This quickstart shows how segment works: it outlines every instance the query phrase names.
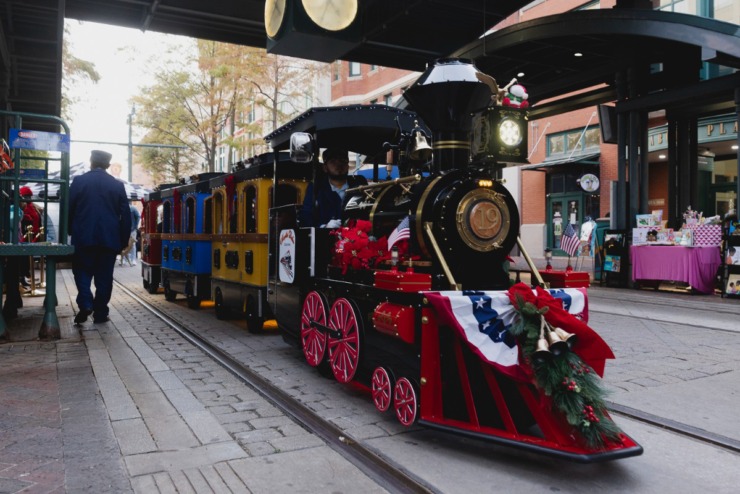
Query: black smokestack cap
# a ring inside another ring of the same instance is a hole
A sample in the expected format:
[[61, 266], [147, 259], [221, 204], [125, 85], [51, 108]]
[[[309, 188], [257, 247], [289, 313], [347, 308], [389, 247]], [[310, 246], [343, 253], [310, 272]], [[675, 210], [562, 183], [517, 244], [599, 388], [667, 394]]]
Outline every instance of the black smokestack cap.
[[414, 110], [433, 131], [452, 130], [469, 130], [471, 126], [471, 114], [488, 106], [491, 100], [491, 92], [489, 87], [480, 81], [476, 75], [479, 71], [470, 60], [450, 58], [436, 60], [404, 94]]

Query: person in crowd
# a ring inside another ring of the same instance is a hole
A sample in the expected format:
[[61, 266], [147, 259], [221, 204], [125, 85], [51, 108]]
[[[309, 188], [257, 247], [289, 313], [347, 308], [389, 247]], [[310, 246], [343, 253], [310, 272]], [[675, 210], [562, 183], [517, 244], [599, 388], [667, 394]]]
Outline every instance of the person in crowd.
[[[128, 242], [131, 247], [126, 258], [129, 266], [137, 266], [137, 235], [139, 223], [141, 218], [139, 210], [135, 207], [133, 203], [130, 203], [131, 225], [131, 230], [130, 234], [131, 240]], [[123, 257], [121, 260], [121, 265], [123, 262]]]
[[341, 227], [341, 215], [345, 192], [350, 188], [367, 184], [367, 180], [362, 176], [348, 176], [349, 164], [348, 151], [334, 148], [327, 148], [323, 153], [322, 158], [323, 162], [322, 167], [323, 173], [316, 177], [316, 181], [308, 186], [300, 217], [302, 226], [315, 226], [333, 228]]
[[[20, 203], [20, 208], [23, 214], [21, 221], [21, 242], [37, 242], [44, 239], [40, 236], [42, 222], [42, 218], [45, 214], [44, 210], [32, 202], [33, 190], [27, 186], [24, 186], [19, 189]], [[26, 290], [30, 289], [30, 265], [33, 259], [30, 256], [27, 261], [23, 262], [20, 268], [20, 283]]]
[[[69, 221], [71, 236], [71, 242], [75, 249], [73, 257], [73, 274], [78, 292], [76, 300], [79, 310], [74, 320], [77, 325], [85, 322], [92, 313], [94, 323], [108, 322], [109, 310], [108, 304], [112, 293], [113, 274], [117, 254], [128, 245], [131, 229], [131, 213], [123, 184], [105, 171], [109, 168], [112, 155], [104, 151], [93, 150], [90, 159], [90, 171], [75, 178], [70, 187], [69, 194]], [[94, 279], [96, 289], [94, 297], [90, 288]]]

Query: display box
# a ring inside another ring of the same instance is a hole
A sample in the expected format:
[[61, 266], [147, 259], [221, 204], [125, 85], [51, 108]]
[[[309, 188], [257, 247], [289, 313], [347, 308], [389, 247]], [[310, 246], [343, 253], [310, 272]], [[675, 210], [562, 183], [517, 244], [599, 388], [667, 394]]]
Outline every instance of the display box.
[[586, 288], [590, 286], [590, 276], [588, 272], [572, 271], [548, 271], [547, 270], [539, 272], [544, 282], [549, 283], [550, 288]]
[[720, 246], [722, 239], [722, 229], [720, 225], [687, 225], [689, 229], [693, 230], [693, 246]]

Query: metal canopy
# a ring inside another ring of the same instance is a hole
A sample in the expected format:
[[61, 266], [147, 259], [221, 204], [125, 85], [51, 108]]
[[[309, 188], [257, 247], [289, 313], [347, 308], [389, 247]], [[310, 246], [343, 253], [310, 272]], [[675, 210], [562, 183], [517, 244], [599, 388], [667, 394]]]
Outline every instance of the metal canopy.
[[[455, 55], [474, 59], [481, 70], [495, 77], [503, 85], [522, 71], [526, 74], [520, 79], [530, 93], [532, 119], [617, 99], [614, 88], [614, 74], [647, 64], [662, 64], [666, 70], [650, 77], [645, 94], [658, 93], [666, 106], [693, 104], [704, 113], [726, 111], [732, 108], [732, 89], [737, 86], [738, 75], [699, 84], [690, 75], [697, 74], [701, 61], [711, 61], [740, 69], [740, 34], [736, 25], [696, 16], [641, 9], [620, 8], [571, 12], [516, 24], [478, 39], [487, 29], [530, 2], [526, 0], [364, 0], [359, 2], [362, 21], [362, 41], [341, 59], [419, 71], [435, 58]], [[23, 112], [59, 115], [61, 103], [61, 54], [64, 17], [259, 47], [267, 46], [264, 25], [264, 0], [0, 0], [0, 106]], [[30, 128], [44, 129], [27, 119]], [[564, 98], [564, 93], [586, 91]], [[550, 98], [560, 98], [557, 103], [544, 101]], [[701, 93], [701, 100], [691, 97]]]
[[[615, 80], [617, 73], [661, 68], [640, 81], [641, 94], [651, 94], [650, 101], [643, 101], [640, 109], [654, 109], [670, 107], [700, 105], [703, 111], [728, 111], [733, 108], [732, 91], [737, 85], [737, 76], [698, 84], [698, 75], [702, 62], [712, 62], [740, 70], [740, 30], [737, 25], [691, 15], [649, 10], [613, 9], [579, 11], [540, 18], [504, 28], [455, 51], [454, 55], [473, 59], [480, 70], [494, 76], [501, 86], [517, 76], [528, 91], [530, 104], [534, 105], [530, 113], [532, 119], [616, 100]], [[668, 90], [680, 91], [680, 96], [669, 97]]]
[[[257, 47], [265, 47], [267, 38], [264, 26], [264, 0], [0, 0], [0, 106], [17, 111], [60, 116], [61, 105], [61, 55], [64, 18], [82, 20]], [[527, 0], [364, 0], [359, 3], [362, 22], [362, 41], [341, 59], [422, 71], [427, 62], [450, 53], [455, 49], [476, 39], [492, 26], [531, 1]], [[55, 130], [38, 121], [27, 119], [23, 122], [38, 130]], [[441, 29], [444, 35], [429, 35], [432, 31]]]

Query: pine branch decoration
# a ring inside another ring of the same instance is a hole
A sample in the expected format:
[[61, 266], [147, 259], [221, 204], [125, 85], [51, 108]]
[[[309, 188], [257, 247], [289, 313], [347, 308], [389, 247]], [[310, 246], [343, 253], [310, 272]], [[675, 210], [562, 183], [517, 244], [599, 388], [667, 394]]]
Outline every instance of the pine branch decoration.
[[599, 377], [593, 369], [581, 360], [576, 353], [569, 351], [555, 357], [544, 359], [534, 358], [541, 329], [542, 319], [547, 311], [547, 306], [540, 309], [517, 296], [517, 305], [520, 316], [510, 331], [520, 341], [524, 355], [531, 364], [538, 388], [551, 398], [554, 407], [563, 414], [568, 423], [576, 428], [582, 435], [587, 445], [593, 448], [603, 447], [610, 441], [620, 442], [619, 437], [621, 431], [608, 414], [604, 399], [606, 392]]

